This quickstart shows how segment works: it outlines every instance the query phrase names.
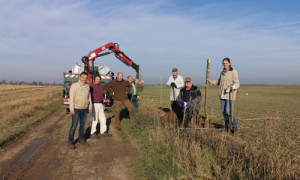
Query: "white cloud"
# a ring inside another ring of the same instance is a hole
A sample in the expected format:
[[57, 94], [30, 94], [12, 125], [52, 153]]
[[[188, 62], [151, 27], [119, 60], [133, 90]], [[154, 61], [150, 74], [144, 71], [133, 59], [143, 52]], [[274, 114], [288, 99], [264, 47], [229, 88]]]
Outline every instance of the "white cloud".
[[[239, 71], [241, 77], [250, 75], [257, 66], [265, 68], [263, 71], [259, 71], [264, 78], [271, 79], [273, 83], [281, 83], [268, 71], [273, 71], [272, 66], [276, 67], [280, 73], [290, 66], [289, 76], [293, 73], [299, 76], [299, 70], [292, 66], [299, 59], [300, 51], [300, 41], [292, 36], [298, 32], [300, 22], [296, 21], [279, 22], [275, 24], [268, 24], [266, 19], [265, 27], [261, 25], [265, 14], [251, 14], [238, 17], [231, 15], [223, 17], [219, 15], [228, 10], [228, 6], [221, 6], [215, 3], [200, 7], [196, 7], [190, 11], [182, 10], [185, 14], [174, 12], [165, 13], [162, 7], [166, 5], [164, 1], [149, 3], [132, 2], [119, 4], [111, 2], [74, 1], [29, 1], [20, 3], [15, 1], [4, 1], [0, 3], [0, 26], [5, 28], [0, 29], [0, 61], [9, 60], [13, 62], [25, 62], [24, 66], [37, 66], [36, 71], [46, 74], [43, 81], [51, 81], [56, 80], [62, 82], [62, 72], [68, 70], [85, 55], [89, 52], [109, 42], [118, 42], [121, 50], [141, 66], [146, 82], [157, 83], [161, 76], [166, 79], [171, 68], [175, 66], [179, 68], [181, 73], [186, 76], [192, 74], [198, 77], [193, 82], [202, 83], [205, 75], [205, 64], [207, 58], [211, 58], [214, 62], [212, 77], [217, 77], [221, 69], [220, 62], [225, 56], [229, 56]], [[135, 73], [132, 69], [122, 65], [114, 56], [110, 55], [96, 62], [107, 64], [113, 71], [129, 71], [130, 75]], [[33, 74], [21, 72], [27, 68], [20, 68], [19, 72], [35, 81]], [[1, 68], [1, 77], [9, 80], [6, 69]], [[249, 77], [245, 83], [261, 82], [259, 77], [250, 82]], [[5, 61], [6, 67], [12, 67], [16, 64]], [[288, 59], [284, 65], [282, 59]], [[21, 76], [16, 74], [15, 80]], [[297, 81], [295, 77], [291, 82]], [[290, 35], [290, 31], [295, 33]]]

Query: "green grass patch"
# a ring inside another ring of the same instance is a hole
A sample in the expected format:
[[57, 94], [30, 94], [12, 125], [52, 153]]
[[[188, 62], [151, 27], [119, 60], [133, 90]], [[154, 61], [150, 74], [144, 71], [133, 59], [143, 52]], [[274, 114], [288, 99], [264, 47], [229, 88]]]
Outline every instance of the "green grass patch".
[[140, 127], [136, 124], [131, 123], [128, 118], [122, 121], [122, 128], [125, 136], [130, 138], [136, 144], [139, 151], [139, 157], [137, 162], [133, 166], [136, 172], [138, 179], [154, 179], [152, 180], [161, 179], [168, 179], [171, 177], [177, 177], [180, 173], [183, 174], [183, 171], [178, 168], [175, 168], [174, 162], [176, 157], [173, 157], [173, 153], [172, 146], [162, 141], [152, 144], [150, 138], [150, 134], [149, 130], [145, 129], [144, 127]]

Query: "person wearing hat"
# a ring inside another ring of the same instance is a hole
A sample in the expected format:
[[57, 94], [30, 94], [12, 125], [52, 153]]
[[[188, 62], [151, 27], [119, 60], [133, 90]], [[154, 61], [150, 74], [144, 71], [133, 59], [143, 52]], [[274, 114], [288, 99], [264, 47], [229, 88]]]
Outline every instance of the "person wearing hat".
[[198, 116], [199, 108], [200, 110], [201, 93], [200, 89], [196, 86], [194, 86], [191, 78], [190, 77], [186, 77], [185, 80], [185, 87], [181, 89], [179, 94], [177, 102], [181, 108], [181, 117], [179, 117], [180, 123], [180, 124], [184, 123], [183, 126], [186, 127], [187, 127], [192, 118], [195, 117], [197, 121]]
[[167, 85], [170, 86], [170, 96], [171, 106], [172, 110], [176, 112], [177, 110], [177, 98], [181, 88], [184, 87], [184, 82], [182, 76], [178, 74], [178, 70], [177, 68], [173, 68], [172, 71], [172, 76], [170, 76], [169, 81], [168, 79]]

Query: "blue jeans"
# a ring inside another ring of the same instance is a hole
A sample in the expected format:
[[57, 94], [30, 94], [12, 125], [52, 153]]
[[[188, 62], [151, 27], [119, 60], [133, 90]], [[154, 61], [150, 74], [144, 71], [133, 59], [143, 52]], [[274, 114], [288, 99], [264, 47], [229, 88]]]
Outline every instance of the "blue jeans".
[[72, 115], [72, 122], [69, 133], [68, 141], [72, 143], [73, 143], [74, 139], [75, 130], [76, 130], [78, 123], [79, 119], [80, 119], [79, 134], [79, 140], [83, 140], [84, 138], [84, 127], [86, 122], [88, 111], [88, 109], [75, 109], [75, 113], [76, 114]]
[[[231, 117], [232, 103], [232, 101], [230, 100], [225, 99], [221, 99], [221, 106], [222, 110], [225, 123], [225, 128], [229, 128], [229, 121]], [[235, 116], [233, 116], [233, 126], [236, 127], [237, 127], [237, 122]]]
[[138, 103], [138, 99], [136, 95], [134, 95], [131, 100], [132, 104], [133, 104], [135, 109], [138, 109], [139, 105]]

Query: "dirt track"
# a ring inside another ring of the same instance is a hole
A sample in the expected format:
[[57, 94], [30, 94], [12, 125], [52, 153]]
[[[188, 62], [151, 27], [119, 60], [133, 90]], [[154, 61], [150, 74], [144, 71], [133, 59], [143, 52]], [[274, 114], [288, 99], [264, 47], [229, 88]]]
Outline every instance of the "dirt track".
[[[67, 148], [67, 135], [71, 119], [70, 115], [65, 113], [65, 107], [62, 107], [46, 119], [33, 127], [17, 141], [1, 149], [0, 156], [0, 179], [107, 179], [135, 179], [131, 165], [136, 159], [136, 149], [132, 147], [130, 142], [121, 138], [118, 131], [111, 127], [109, 132], [114, 136], [110, 137], [102, 137], [98, 139], [87, 139], [87, 145], [76, 144], [76, 150]], [[88, 117], [87, 127], [89, 127], [91, 121]]]

